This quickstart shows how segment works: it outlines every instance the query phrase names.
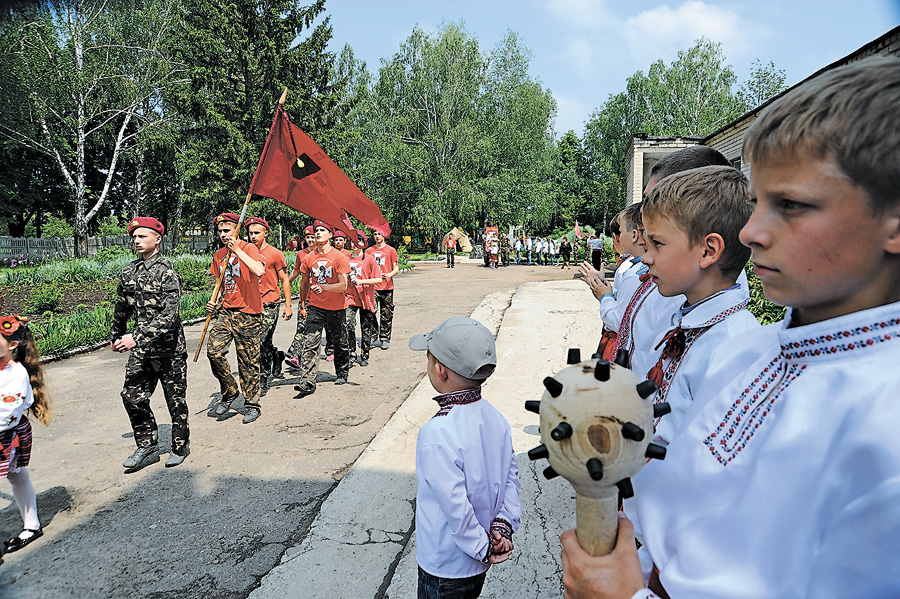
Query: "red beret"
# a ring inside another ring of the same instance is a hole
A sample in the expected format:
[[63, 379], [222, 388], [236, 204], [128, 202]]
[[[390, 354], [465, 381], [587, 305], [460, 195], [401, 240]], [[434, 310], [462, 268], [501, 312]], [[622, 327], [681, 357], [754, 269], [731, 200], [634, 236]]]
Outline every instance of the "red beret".
[[314, 228], [311, 224], [310, 226], [305, 227], [304, 231], [304, 235], [309, 234], [314, 234]]
[[358, 247], [362, 248], [366, 246], [367, 244], [367, 238], [366, 234], [362, 231], [357, 230], [359, 231], [356, 232], [358, 237], [357, 242]]
[[346, 232], [345, 234], [342, 230], [336, 229], [333, 236], [336, 238], [342, 238], [346, 239], [347, 237]]
[[330, 231], [332, 233], [334, 233], [334, 227], [320, 220], [316, 220], [313, 225], [314, 229], [316, 227], [323, 227]]
[[263, 219], [259, 217], [250, 217], [245, 221], [245, 225], [249, 230], [249, 226], [254, 224], [263, 226], [268, 232], [270, 229], [268, 223]]
[[227, 222], [231, 222], [238, 225], [240, 217], [237, 214], [228, 212], [227, 213], [223, 213], [215, 217], [214, 222], [216, 223]]
[[161, 235], [165, 235], [165, 229], [162, 223], [154, 217], [138, 217], [130, 220], [128, 227], [128, 233], [131, 234], [136, 228], [147, 228], [152, 230]]

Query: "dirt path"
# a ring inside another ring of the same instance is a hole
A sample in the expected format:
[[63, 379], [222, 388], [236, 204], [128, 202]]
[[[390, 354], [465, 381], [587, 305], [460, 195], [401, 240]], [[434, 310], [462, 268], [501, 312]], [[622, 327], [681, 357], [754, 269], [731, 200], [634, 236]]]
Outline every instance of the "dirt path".
[[[330, 385], [333, 363], [321, 361], [320, 385], [315, 395], [295, 401], [294, 378], [284, 378], [262, 399], [263, 415], [255, 424], [243, 426], [239, 414], [220, 422], [206, 414], [219, 389], [204, 356], [189, 365], [188, 401], [191, 408], [191, 455], [180, 468], [164, 469], [161, 461], [132, 474], [124, 474], [120, 463], [135, 447], [119, 394], [126, 357], [107, 351], [99, 351], [49, 365], [46, 373], [54, 391], [56, 419], [49, 428], [35, 424], [35, 450], [30, 468], [46, 536], [22, 551], [6, 556], [0, 571], [0, 596], [4, 599], [201, 597], [205, 599], [246, 597], [263, 575], [278, 564], [286, 549], [299, 543], [323, 500], [424, 374], [424, 360], [405, 346], [410, 335], [428, 330], [451, 315], [469, 315], [485, 295], [532, 281], [571, 278], [573, 272], [552, 267], [522, 266], [491, 270], [472, 264], [459, 264], [451, 271], [439, 264], [424, 264], [398, 277], [393, 337], [390, 350], [373, 350], [368, 368], [352, 368], [349, 386]], [[21, 523], [8, 483], [0, 483], [0, 532], [5, 539], [19, 531]], [[165, 404], [158, 389], [152, 404], [160, 424], [161, 446], [167, 451], [171, 434]], [[286, 349], [294, 330], [294, 322], [278, 324], [275, 344]], [[186, 327], [189, 352], [196, 348], [201, 327]]]

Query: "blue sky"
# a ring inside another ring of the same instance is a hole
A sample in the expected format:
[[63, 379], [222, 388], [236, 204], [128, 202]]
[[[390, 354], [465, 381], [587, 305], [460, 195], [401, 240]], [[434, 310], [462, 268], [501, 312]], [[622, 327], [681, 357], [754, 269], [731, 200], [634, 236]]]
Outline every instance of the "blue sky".
[[679, 49], [688, 48], [700, 35], [722, 43], [725, 55], [741, 82], [748, 77], [754, 58], [784, 70], [790, 86], [900, 24], [900, 0], [766, 0], [721, 2], [716, 0], [632, 1], [590, 0], [327, 0], [326, 11], [331, 17], [334, 37], [329, 48], [337, 52], [347, 42], [375, 75], [382, 59], [391, 57], [417, 24], [427, 31], [434, 31], [444, 22], [464, 21], [467, 31], [478, 39], [482, 52], [489, 52], [509, 28], [519, 33], [521, 41], [532, 50], [531, 74], [553, 93], [558, 105], [557, 134], [573, 129], [581, 137], [585, 120], [612, 94], [624, 90], [626, 78], [638, 70], [645, 71], [656, 58], [671, 62]]

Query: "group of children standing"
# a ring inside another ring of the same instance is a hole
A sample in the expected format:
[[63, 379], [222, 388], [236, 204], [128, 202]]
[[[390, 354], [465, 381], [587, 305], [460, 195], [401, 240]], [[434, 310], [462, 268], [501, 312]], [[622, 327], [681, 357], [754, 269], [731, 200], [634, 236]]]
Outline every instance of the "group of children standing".
[[[651, 172], [642, 203], [619, 214], [612, 232], [621, 258], [612, 286], [587, 262], [578, 267], [600, 304], [605, 329], [600, 348], [656, 384], [655, 403], [668, 402], [673, 411], [656, 422], [654, 442], [668, 447], [665, 461], [651, 461], [633, 480], [634, 498], [626, 500], [613, 553], [594, 558], [579, 545], [574, 529], [561, 534], [564, 593], [570, 599], [890, 597], [900, 595], [900, 448], [892, 441], [899, 418], [900, 357], [900, 60], [876, 57], [833, 70], [799, 86], [764, 109], [744, 138], [744, 159], [752, 165], [751, 182], [710, 147], [688, 148], [662, 159]], [[416, 520], [420, 598], [478, 597], [496, 550], [507, 552], [521, 512], [505, 428], [485, 406], [480, 391], [482, 379], [495, 365], [492, 340], [474, 334], [468, 319], [451, 319], [429, 333], [410, 339], [410, 348], [428, 350], [428, 371], [441, 410], [420, 430], [416, 461], [419, 486]], [[749, 292], [744, 267], [751, 258], [769, 300], [789, 308], [783, 322], [762, 327], [748, 310]]]

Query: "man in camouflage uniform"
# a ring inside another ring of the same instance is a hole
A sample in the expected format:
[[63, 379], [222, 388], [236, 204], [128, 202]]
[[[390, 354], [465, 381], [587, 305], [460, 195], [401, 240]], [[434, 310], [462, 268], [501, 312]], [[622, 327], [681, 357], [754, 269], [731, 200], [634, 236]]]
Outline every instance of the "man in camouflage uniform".
[[[159, 245], [166, 229], [156, 218], [133, 218], [128, 229], [140, 257], [124, 267], [119, 280], [112, 326], [112, 350], [119, 352], [131, 351], [126, 365], [124, 386], [121, 396], [133, 429], [137, 450], [123, 462], [123, 468], [134, 469], [158, 461], [158, 432], [156, 420], [150, 406], [150, 398], [160, 381], [172, 422], [172, 448], [165, 465], [171, 467], [181, 464], [189, 452], [188, 407], [186, 401], [187, 375], [187, 354], [182, 324], [179, 314], [181, 279], [168, 260], [159, 255]], [[126, 324], [132, 315], [136, 321], [132, 332], [126, 335]]]
[[500, 257], [501, 263], [503, 267], [509, 266], [510, 252], [511, 246], [509, 238], [507, 234], [500, 234]]

